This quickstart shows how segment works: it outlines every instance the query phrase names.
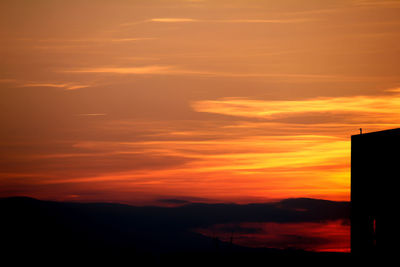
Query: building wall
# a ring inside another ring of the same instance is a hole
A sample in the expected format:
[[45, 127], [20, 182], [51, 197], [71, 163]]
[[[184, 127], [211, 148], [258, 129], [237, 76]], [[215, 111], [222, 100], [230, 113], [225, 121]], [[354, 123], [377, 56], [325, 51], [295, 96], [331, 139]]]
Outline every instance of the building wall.
[[384, 131], [351, 136], [351, 245], [351, 250], [354, 255], [377, 255], [388, 253], [394, 249], [392, 245], [393, 238], [398, 236], [400, 224], [398, 226], [396, 217], [399, 212], [399, 207], [398, 203], [400, 178], [399, 174], [400, 166], [400, 129], [395, 129]]

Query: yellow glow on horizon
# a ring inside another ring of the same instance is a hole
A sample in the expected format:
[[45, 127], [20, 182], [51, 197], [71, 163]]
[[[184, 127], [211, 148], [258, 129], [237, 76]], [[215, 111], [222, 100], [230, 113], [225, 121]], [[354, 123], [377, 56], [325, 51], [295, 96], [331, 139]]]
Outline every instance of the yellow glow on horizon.
[[[168, 157], [186, 157], [196, 159], [179, 167], [157, 170], [147, 169], [117, 173], [110, 173], [95, 177], [86, 177], [67, 179], [43, 180], [42, 184], [87, 184], [100, 183], [116, 185], [121, 184], [126, 186], [114, 188], [117, 192], [127, 186], [142, 187], [143, 193], [150, 189], [152, 193], [162, 194], [165, 190], [183, 194], [186, 186], [191, 186], [202, 198], [211, 193], [214, 197], [226, 199], [233, 198], [238, 194], [251, 194], [262, 199], [263, 195], [275, 198], [280, 198], [298, 196], [320, 197], [341, 200], [347, 200], [346, 193], [349, 187], [349, 171], [348, 160], [349, 142], [336, 137], [304, 135], [304, 136], [267, 137], [263, 136], [244, 139], [217, 141], [163, 141], [124, 143], [99, 143], [95, 142], [76, 144], [76, 147], [92, 149], [96, 147], [114, 151], [103, 155], [108, 156], [134, 153], [138, 150]], [[79, 155], [65, 155], [65, 157], [75, 157]]]

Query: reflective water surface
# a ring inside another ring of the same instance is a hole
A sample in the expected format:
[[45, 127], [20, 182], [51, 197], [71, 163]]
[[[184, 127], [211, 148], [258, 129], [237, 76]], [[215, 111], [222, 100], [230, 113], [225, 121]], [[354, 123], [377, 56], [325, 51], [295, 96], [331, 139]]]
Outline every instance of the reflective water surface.
[[238, 245], [250, 247], [259, 247], [278, 248], [283, 249], [290, 248], [321, 252], [350, 252], [350, 223], [346, 220], [337, 220], [333, 221], [290, 223], [260, 222], [233, 223], [212, 225], [213, 227], [197, 229], [195, 231], [209, 237], [217, 238], [222, 241], [229, 242]]

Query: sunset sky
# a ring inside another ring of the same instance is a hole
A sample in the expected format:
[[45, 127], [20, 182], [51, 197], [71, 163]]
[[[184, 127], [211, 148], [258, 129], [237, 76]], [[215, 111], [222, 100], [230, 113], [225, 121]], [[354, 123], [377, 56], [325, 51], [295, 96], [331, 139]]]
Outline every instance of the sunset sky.
[[165, 199], [208, 202], [261, 202], [296, 197], [305, 197], [348, 201], [350, 197], [350, 136], [359, 133], [359, 127], [365, 132], [400, 127], [400, 0], [141, 0], [1, 0], [0, 9], [0, 197], [20, 195], [50, 200], [119, 202], [137, 205], [161, 203]]

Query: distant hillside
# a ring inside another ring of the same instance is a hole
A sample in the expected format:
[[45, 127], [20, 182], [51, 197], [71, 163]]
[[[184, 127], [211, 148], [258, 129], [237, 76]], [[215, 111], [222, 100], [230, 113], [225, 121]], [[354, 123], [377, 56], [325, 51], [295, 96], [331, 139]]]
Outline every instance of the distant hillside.
[[[216, 224], [234, 222], [308, 222], [349, 218], [349, 203], [309, 199], [290, 199], [275, 203], [237, 205], [239, 204], [213, 204], [191, 203], [178, 207], [169, 208], [163, 207], [137, 207], [117, 204], [97, 203], [68, 203], [44, 201], [23, 197], [0, 199], [2, 241], [7, 245], [7, 254], [17, 257], [21, 254], [30, 257], [50, 256], [58, 258], [83, 256], [87, 258], [112, 258], [131, 257], [135, 255], [183, 253], [187, 255], [191, 253], [229, 253], [233, 251], [243, 253], [254, 253], [260, 250], [241, 247], [216, 241], [193, 232], [191, 229], [210, 226]], [[280, 253], [275, 250], [261, 250], [266, 253]]]

